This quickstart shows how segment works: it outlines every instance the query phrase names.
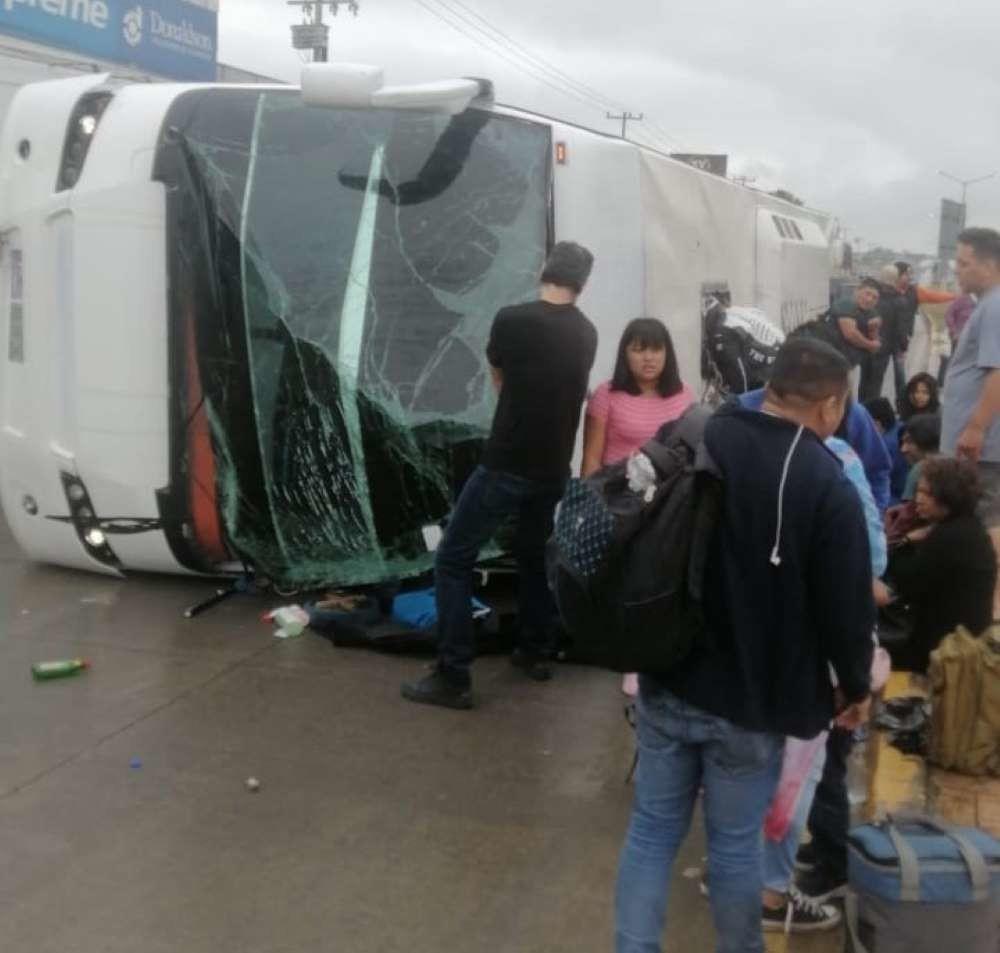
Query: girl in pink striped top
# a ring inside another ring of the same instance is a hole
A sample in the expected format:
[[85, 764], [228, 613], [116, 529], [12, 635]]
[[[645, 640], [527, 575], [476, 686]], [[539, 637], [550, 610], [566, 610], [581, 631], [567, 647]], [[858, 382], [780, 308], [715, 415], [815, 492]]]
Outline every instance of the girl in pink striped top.
[[582, 475], [586, 477], [601, 467], [627, 458], [655, 435], [662, 425], [679, 418], [694, 400], [693, 392], [681, 382], [671, 336], [662, 322], [651, 317], [631, 321], [621, 338], [613, 378], [599, 385], [588, 402], [584, 442]]
[[[603, 383], [593, 392], [587, 407], [583, 455], [582, 476], [586, 477], [602, 467], [629, 457], [655, 435], [662, 425], [679, 418], [694, 401], [694, 394], [680, 379], [676, 356], [669, 331], [660, 320], [642, 317], [633, 321], [627, 326], [620, 341], [614, 374], [611, 380]], [[631, 696], [637, 693], [636, 675], [625, 675], [623, 691]]]

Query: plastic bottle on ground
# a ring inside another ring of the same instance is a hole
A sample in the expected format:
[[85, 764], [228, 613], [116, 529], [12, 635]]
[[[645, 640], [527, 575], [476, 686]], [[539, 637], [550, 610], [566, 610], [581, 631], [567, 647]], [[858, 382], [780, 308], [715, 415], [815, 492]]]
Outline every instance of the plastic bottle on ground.
[[35, 680], [48, 680], [68, 677], [76, 675], [90, 668], [90, 661], [77, 658], [36, 663], [32, 665], [32, 674]]

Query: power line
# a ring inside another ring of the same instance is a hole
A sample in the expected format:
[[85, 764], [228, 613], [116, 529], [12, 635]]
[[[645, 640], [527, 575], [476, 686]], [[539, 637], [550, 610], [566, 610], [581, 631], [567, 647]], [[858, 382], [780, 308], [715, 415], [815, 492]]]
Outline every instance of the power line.
[[[609, 112], [613, 109], [625, 113], [630, 111], [621, 102], [615, 101], [596, 89], [578, 81], [569, 74], [546, 62], [536, 54], [520, 44], [509, 35], [471, 8], [461, 0], [434, 0], [441, 6], [447, 9], [479, 32], [494, 34], [489, 38], [494, 42], [502, 42], [505, 48], [535, 65], [588, 99], [593, 99], [597, 105]], [[658, 131], [642, 130], [648, 133], [644, 138], [655, 148], [661, 148], [668, 152], [676, 147], [676, 140], [660, 128]], [[449, 8], [457, 6], [467, 11], [472, 18], [485, 26], [485, 30], [457, 11]]]
[[[506, 47], [572, 87], [588, 97], [592, 98], [608, 111], [628, 112], [628, 108], [621, 102], [611, 99], [602, 92], [577, 80], [568, 73], [549, 63], [528, 49], [461, 0], [434, 0], [442, 6], [457, 6], [467, 11], [472, 18], [484, 25], [485, 29], [503, 41]], [[666, 144], [666, 150], [684, 148], [683, 144], [656, 123], [648, 123], [646, 131], [650, 133], [649, 138], [655, 143]], [[467, 23], [469, 18], [463, 18]]]
[[495, 46], [484, 36], [472, 33], [462, 25], [461, 21], [457, 21], [425, 0], [414, 0], [417, 4], [467, 38], [485, 48], [494, 55], [500, 58], [537, 81], [553, 89], [558, 92], [573, 98], [593, 109], [598, 109], [594, 102], [571, 90], [556, 84], [545, 77], [529, 69], [524, 63], [513, 58], [502, 49]]
[[671, 135], [661, 125], [655, 121], [647, 120], [645, 124], [648, 128], [670, 144], [670, 148], [680, 151], [690, 151], [684, 142]]
[[[579, 81], [567, 73], [552, 65], [511, 37], [461, 0], [436, 0], [443, 7], [458, 7], [468, 12], [469, 16], [484, 26], [475, 28], [492, 34], [508, 48], [540, 69], [589, 97], [602, 104], [604, 108], [624, 110], [624, 105], [609, 98], [602, 92]], [[463, 17], [465, 21], [471, 23], [468, 18]], [[455, 10], [456, 15], [462, 15]]]
[[[567, 73], [544, 62], [538, 55], [531, 52], [460, 0], [413, 0], [420, 6], [456, 31], [503, 60], [534, 80], [597, 111], [608, 111], [609, 106], [628, 113], [624, 106], [595, 89], [577, 81]], [[647, 144], [667, 152], [675, 148], [677, 141], [661, 130], [647, 130]]]

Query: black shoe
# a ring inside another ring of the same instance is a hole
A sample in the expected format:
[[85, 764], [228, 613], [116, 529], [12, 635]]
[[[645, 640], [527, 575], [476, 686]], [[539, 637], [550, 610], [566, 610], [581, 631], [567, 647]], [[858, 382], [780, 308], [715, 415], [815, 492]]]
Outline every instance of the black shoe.
[[461, 684], [446, 675], [436, 667], [431, 673], [418, 681], [403, 683], [401, 690], [402, 696], [409, 701], [454, 709], [465, 710], [475, 707], [470, 684]]
[[828, 900], [845, 896], [847, 889], [847, 880], [846, 875], [831, 872], [828, 868], [821, 866], [816, 866], [813, 870], [801, 873], [798, 877], [795, 885], [799, 892], [814, 902], [822, 903]]
[[520, 669], [532, 680], [543, 682], [551, 680], [554, 675], [551, 665], [541, 656], [516, 648], [511, 657], [511, 664]]
[[805, 896], [794, 887], [792, 887], [783, 906], [776, 909], [762, 907], [762, 927], [764, 931], [771, 932], [800, 933], [817, 932], [835, 928], [841, 923], [842, 915], [834, 906], [822, 903]]
[[797, 852], [794, 865], [796, 870], [802, 872], [809, 872], [815, 869], [819, 863], [819, 857], [816, 851], [814, 842], [810, 842], [800, 846]]

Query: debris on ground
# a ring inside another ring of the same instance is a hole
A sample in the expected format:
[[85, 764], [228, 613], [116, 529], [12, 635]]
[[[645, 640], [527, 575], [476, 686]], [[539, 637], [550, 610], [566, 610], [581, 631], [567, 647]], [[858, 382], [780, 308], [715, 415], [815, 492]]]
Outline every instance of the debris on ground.
[[895, 697], [884, 702], [881, 711], [875, 716], [873, 723], [875, 728], [888, 733], [890, 743], [904, 754], [923, 756], [927, 753], [927, 734], [930, 720], [931, 706], [926, 697], [915, 695]]
[[300, 606], [296, 604], [278, 608], [264, 615], [263, 620], [273, 622], [277, 627], [274, 636], [280, 639], [288, 639], [300, 636], [310, 621], [309, 613]]
[[353, 594], [338, 592], [329, 592], [319, 601], [315, 605], [316, 609], [341, 612], [354, 612], [365, 604], [367, 597], [362, 594]]
[[76, 675], [90, 668], [90, 661], [77, 658], [42, 662], [33, 664], [31, 668], [33, 678], [37, 681], [64, 678]]

